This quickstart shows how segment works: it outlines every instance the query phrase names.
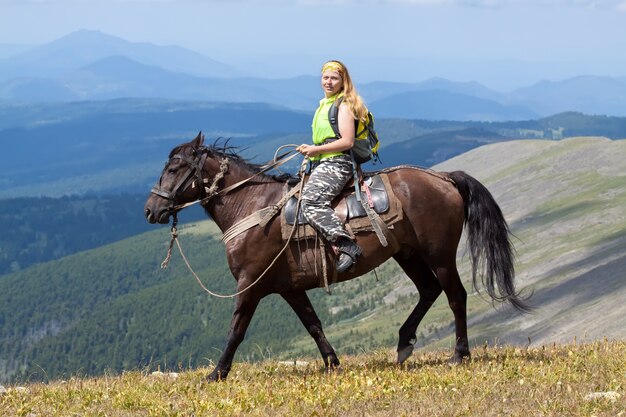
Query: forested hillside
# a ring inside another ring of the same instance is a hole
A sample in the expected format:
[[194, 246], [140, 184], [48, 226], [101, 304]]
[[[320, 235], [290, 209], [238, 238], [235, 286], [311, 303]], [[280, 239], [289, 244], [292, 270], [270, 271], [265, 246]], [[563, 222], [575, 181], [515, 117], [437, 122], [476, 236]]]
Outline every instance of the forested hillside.
[[[124, 194], [101, 196], [66, 196], [58, 198], [43, 197], [35, 198], [0, 199], [0, 228], [3, 232], [0, 236], [0, 275], [20, 270], [34, 264], [60, 258], [74, 253], [93, 248], [136, 235], [149, 230], [150, 226], [144, 219], [143, 208], [148, 193], [140, 195]], [[206, 217], [202, 209], [193, 208], [184, 213], [180, 220], [191, 221]]]
[[157, 178], [170, 150], [175, 146], [194, 137], [202, 129], [210, 142], [219, 139], [237, 138], [235, 145], [245, 147], [256, 141], [268, 157], [277, 147], [267, 135], [277, 138], [308, 130], [310, 125], [309, 115], [263, 104], [235, 104], [192, 102], [178, 102], [167, 100], [122, 99], [105, 102], [0, 106], [0, 135], [5, 151], [0, 156], [0, 198], [40, 195], [54, 196], [89, 193], [142, 192], [149, 189]]
[[[3, 381], [10, 378], [29, 379], [54, 378], [77, 373], [91, 375], [110, 370], [115, 372], [147, 366], [173, 369], [204, 364], [217, 357], [224, 341], [234, 301], [210, 298], [200, 289], [179, 258], [175, 257], [167, 270], [161, 270], [159, 266], [165, 255], [169, 238], [167, 227], [128, 240], [35, 266], [0, 278], [0, 349], [3, 353], [0, 372]], [[234, 281], [226, 266], [222, 243], [213, 238], [215, 226], [207, 221], [182, 237], [184, 244], [190, 248], [189, 260], [213, 290], [226, 293], [234, 291]], [[295, 316], [277, 312], [286, 311], [286, 303], [276, 297], [269, 297], [256, 315], [251, 331], [255, 343], [243, 346], [242, 357], [259, 358], [281, 349], [286, 336], [296, 334], [302, 326]]]

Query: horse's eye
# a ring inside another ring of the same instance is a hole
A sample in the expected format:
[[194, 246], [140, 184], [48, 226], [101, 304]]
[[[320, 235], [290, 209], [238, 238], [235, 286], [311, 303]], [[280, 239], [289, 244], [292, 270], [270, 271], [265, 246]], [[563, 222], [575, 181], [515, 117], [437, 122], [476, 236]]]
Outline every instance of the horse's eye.
[[172, 174], [176, 174], [178, 170], [177, 168], [169, 168], [168, 171], [168, 173]]

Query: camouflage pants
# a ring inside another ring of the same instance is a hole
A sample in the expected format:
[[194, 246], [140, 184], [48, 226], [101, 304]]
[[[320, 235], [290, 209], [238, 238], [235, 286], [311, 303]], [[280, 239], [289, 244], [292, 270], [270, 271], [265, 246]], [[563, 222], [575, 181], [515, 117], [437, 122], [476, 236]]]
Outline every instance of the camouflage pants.
[[341, 236], [351, 238], [344, 226], [331, 207], [331, 202], [342, 190], [352, 177], [353, 171], [351, 159], [348, 155], [343, 155], [321, 161], [313, 170], [309, 179], [303, 188], [301, 200], [303, 214], [307, 221], [329, 241], [333, 242]]

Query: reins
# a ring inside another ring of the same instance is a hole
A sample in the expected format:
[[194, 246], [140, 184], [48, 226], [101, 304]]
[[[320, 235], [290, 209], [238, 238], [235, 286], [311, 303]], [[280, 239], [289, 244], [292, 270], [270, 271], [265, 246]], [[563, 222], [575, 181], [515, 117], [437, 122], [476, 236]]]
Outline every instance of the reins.
[[[282, 155], [274, 157], [273, 162], [263, 165], [258, 173], [250, 177], [219, 191], [216, 191], [218, 181], [224, 176], [227, 171], [228, 160], [225, 157], [220, 163], [220, 171], [215, 177], [211, 186], [206, 190], [207, 196], [196, 201], [175, 207], [172, 216], [171, 238], [166, 257], [161, 264], [161, 268], [166, 269], [171, 259], [172, 249], [175, 241], [182, 258], [187, 267], [203, 290], [214, 297], [221, 298], [233, 298], [245, 292], [254, 286], [262, 279], [284, 252], [289, 245], [294, 232], [297, 226], [297, 222], [293, 227], [290, 236], [283, 247], [264, 271], [255, 281], [243, 289], [235, 293], [226, 295], [213, 292], [206, 287], [191, 266], [186, 256], [178, 239], [177, 222], [177, 212], [188, 206], [201, 202], [206, 202], [211, 198], [217, 195], [223, 195], [237, 188], [264, 172], [282, 165], [299, 154], [296, 150], [287, 152]], [[304, 158], [299, 171], [302, 174], [308, 161]], [[301, 191], [304, 184], [304, 175], [301, 176], [301, 180], [299, 186]], [[284, 145], [281, 149], [286, 146], [291, 146], [295, 147], [298, 145]], [[290, 152], [294, 152], [293, 154], [287, 157]]]
[[[185, 264], [202, 289], [209, 294], [218, 298], [233, 298], [247, 291], [258, 283], [274, 265], [290, 244], [297, 226], [297, 221], [292, 227], [289, 237], [282, 248], [263, 272], [251, 284], [235, 293], [226, 295], [216, 293], [208, 289], [193, 269], [186, 256], [178, 239], [177, 222], [177, 212], [194, 204], [204, 204], [216, 196], [225, 195], [271, 169], [276, 169], [290, 160], [300, 154], [293, 149], [278, 156], [278, 152], [285, 147], [298, 147], [292, 144], [282, 146], [276, 150], [273, 160], [259, 167], [259, 171], [247, 178], [220, 190], [217, 189], [219, 181], [224, 178], [228, 170], [229, 159], [225, 157], [220, 160], [220, 170], [214, 177], [211, 185], [207, 187], [208, 179], [202, 177], [202, 169], [207, 157], [205, 152], [193, 160], [177, 154], [173, 157], [184, 159], [191, 167], [189, 171], [170, 193], [162, 190], [160, 184], [152, 189], [153, 193], [165, 198], [170, 202], [169, 209], [172, 214], [171, 238], [166, 257], [161, 264], [162, 269], [167, 268], [171, 259], [173, 246], [175, 242]], [[238, 222], [223, 233], [222, 241], [225, 245], [235, 236], [252, 227], [267, 224], [280, 209], [288, 197], [302, 191], [304, 180], [304, 173], [308, 160], [304, 158], [299, 170], [301, 179], [298, 187], [294, 187], [293, 192], [286, 196], [277, 203], [256, 212]], [[195, 181], [189, 185], [189, 181], [195, 177], [200, 187], [204, 187], [204, 196], [194, 201], [179, 205], [173, 204], [180, 187], [195, 186]], [[453, 180], [429, 169], [413, 166], [402, 166], [402, 168], [410, 168], [417, 169], [441, 179], [455, 184]], [[323, 244], [322, 246], [322, 261], [324, 273], [324, 284], [329, 293]], [[388, 172], [401, 167], [382, 170], [382, 172]], [[296, 210], [296, 220], [300, 209], [299, 203]]]
[[[206, 196], [195, 201], [176, 206], [174, 206], [172, 210], [179, 211], [190, 206], [198, 203], [203, 204], [207, 203], [212, 198], [220, 195], [224, 195], [236, 189], [242, 185], [250, 181], [260, 175], [272, 169], [276, 169], [300, 154], [294, 150], [285, 153], [274, 158], [272, 161], [261, 166], [259, 171], [253, 175], [221, 190], [217, 191], [217, 184], [224, 176], [228, 170], [228, 158], [223, 158], [220, 162], [220, 171], [214, 178], [211, 186], [207, 188], [205, 187]], [[296, 145], [284, 145], [287, 146], [298, 146]], [[293, 155], [288, 154], [293, 152]], [[203, 178], [203, 184], [205, 181]]]

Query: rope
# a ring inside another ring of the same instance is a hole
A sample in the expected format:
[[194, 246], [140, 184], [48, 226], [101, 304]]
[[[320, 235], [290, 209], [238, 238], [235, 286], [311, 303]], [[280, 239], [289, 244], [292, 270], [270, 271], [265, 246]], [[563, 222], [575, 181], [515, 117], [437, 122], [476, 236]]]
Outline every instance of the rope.
[[225, 175], [228, 170], [228, 158], [223, 158], [220, 162], [220, 171], [216, 175], [213, 180], [212, 184], [206, 191], [207, 195], [206, 199], [210, 198], [217, 194], [217, 184]]
[[450, 178], [445, 176], [438, 172], [431, 169], [413, 165], [405, 164], [382, 169], [377, 172], [380, 172], [386, 173], [395, 171], [399, 169], [411, 169], [418, 170], [438, 178], [442, 180], [454, 184], [456, 187], [456, 184], [454, 180]]
[[[228, 158], [223, 158], [220, 162], [220, 172], [217, 173], [210, 187], [205, 187], [207, 197], [173, 207], [174, 210], [179, 211], [192, 205], [200, 203], [201, 204], [205, 204], [212, 198], [218, 195], [224, 195], [228, 193], [267, 171], [271, 169], [276, 169], [290, 160], [299, 155], [299, 154], [295, 149], [277, 157], [270, 163], [263, 165], [257, 173], [222, 190], [217, 190], [217, 182], [222, 179], [228, 170]], [[283, 145], [283, 147], [287, 146], [296, 147], [299, 145], [289, 144], [291, 145]], [[294, 152], [292, 155], [288, 156], [290, 152]], [[203, 181], [206, 183], [206, 179]]]
[[204, 184], [208, 183], [208, 179], [204, 179], [202, 184], [205, 188], [206, 197], [202, 199], [197, 200], [177, 206], [174, 208], [176, 212], [195, 204], [200, 203], [207, 201], [211, 198], [218, 194], [217, 185], [218, 181], [222, 179], [225, 175], [228, 170], [228, 164], [229, 162], [227, 158], [223, 158], [220, 162], [220, 171], [215, 176], [210, 187], [206, 187]]
[[171, 233], [172, 235], [166, 257], [165, 258], [162, 262], [161, 265], [161, 269], [165, 269], [168, 266], [171, 259], [173, 245], [175, 240], [177, 239], [177, 230], [175, 226], [172, 226]]
[[198, 283], [204, 291], [213, 296], [219, 298], [233, 298], [245, 292], [258, 283], [265, 275], [268, 271], [274, 264], [287, 247], [287, 244], [283, 248], [270, 264], [260, 276], [252, 283], [247, 287], [233, 294], [226, 295], [215, 293], [205, 287], [201, 280], [192, 268], [183, 252], [182, 248], [177, 238], [175, 238], [176, 243], [180, 253], [185, 263], [192, 274]]
[[331, 292], [329, 287], [328, 278], [327, 263], [325, 245], [321, 237], [320, 239], [320, 249], [322, 268], [323, 274], [322, 272], [323, 277], [324, 285], [326, 291], [330, 296]]
[[236, 223], [224, 232], [221, 240], [225, 244], [238, 235], [251, 228], [258, 225], [264, 228], [270, 220], [276, 215], [289, 199], [300, 191], [300, 188], [294, 187], [279, 200], [276, 204], [266, 207], [255, 212]]
[[[179, 241], [175, 223], [172, 227], [172, 237], [166, 258], [161, 265], [162, 268], [166, 268], [171, 258], [171, 250], [174, 242], [175, 242], [184, 261], [187, 267], [203, 290], [214, 297], [221, 298], [233, 298], [247, 291], [258, 283], [273, 266], [287, 248], [291, 242], [294, 232], [297, 227], [297, 222], [295, 222], [288, 239], [283, 247], [269, 265], [257, 279], [245, 288], [233, 294], [224, 295], [213, 292], [207, 288], [202, 282], [191, 266], [184, 253]], [[305, 158], [301, 165], [300, 170], [302, 170], [306, 167], [307, 159]], [[302, 189], [304, 182], [304, 175], [301, 175], [300, 190]], [[174, 218], [174, 222], [176, 222], [176, 218]]]
[[168, 266], [171, 259], [173, 245], [175, 240], [176, 240], [178, 235], [176, 226], [178, 221], [176, 212], [175, 214], [174, 212], [173, 216], [171, 232], [172, 237], [171, 238], [169, 246], [166, 257], [165, 258], [162, 262], [161, 265], [161, 269], [165, 269]]
[[248, 216], [240, 221], [236, 223], [224, 232], [221, 239], [224, 244], [226, 244], [232, 239], [238, 235], [251, 228], [257, 225], [261, 225], [261, 223], [265, 218], [267, 216], [271, 215], [274, 209], [270, 206], [257, 211]]
[[[191, 266], [178, 239], [176, 211], [174, 215], [171, 231], [171, 238], [166, 257], [161, 264], [162, 269], [167, 268], [171, 259], [174, 241], [187, 267], [203, 290], [214, 297], [221, 298], [233, 298], [244, 293], [257, 284], [274, 265], [290, 244], [298, 225], [297, 221], [300, 204], [298, 203], [294, 225], [285, 244], [269, 265], [257, 279], [249, 285], [236, 293], [226, 295], [213, 292], [206, 287]], [[208, 196], [203, 199], [182, 205], [177, 208], [182, 209], [196, 203], [205, 201], [222, 192], [228, 192], [253, 178], [254, 176], [217, 192], [217, 184], [225, 175], [228, 170], [228, 158], [220, 160], [220, 171], [216, 175], [210, 187], [205, 188]], [[274, 207], [268, 207], [251, 215], [238, 225], [245, 230], [229, 230], [222, 238], [226, 242], [236, 235], [258, 224], [258, 218], [262, 219], [272, 212]], [[278, 169], [279, 166], [296, 156], [297, 152], [288, 158], [284, 158], [288, 153], [280, 157], [276, 156], [279, 150], [285, 147], [297, 147], [298, 145], [289, 144], [281, 147], [276, 151], [272, 164], [267, 164], [263, 167], [262, 172], [272, 168]], [[408, 165], [403, 165], [382, 170], [382, 172], [389, 172], [401, 168], [410, 168], [419, 170], [443, 180], [455, 184], [453, 180], [442, 175], [432, 170]], [[328, 294], [330, 293], [327, 271], [325, 247], [322, 241], [320, 250], [322, 257], [322, 264], [324, 285]], [[299, 170], [301, 174], [306, 168], [309, 159], [304, 158]], [[301, 175], [299, 187], [300, 194], [304, 185], [304, 175]], [[371, 223], [375, 230], [377, 225], [374, 219]], [[396, 246], [398, 241], [392, 242], [392, 246]], [[368, 206], [366, 202], [364, 206], [367, 212]], [[388, 228], [385, 233], [389, 235]], [[282, 161], [276, 161], [279, 157]], [[381, 222], [385, 228], [386, 224]], [[257, 224], [252, 224], [253, 220]], [[375, 271], [377, 281], [378, 276]], [[269, 213], [264, 211], [268, 209]]]
[[[287, 144], [281, 146], [275, 151], [273, 160], [274, 164], [278, 163], [278, 161], [283, 158], [277, 154], [284, 148], [290, 147], [295, 149], [300, 145], [294, 144]], [[277, 171], [281, 174], [283, 174], [283, 172], [277, 167], [274, 169]]]

